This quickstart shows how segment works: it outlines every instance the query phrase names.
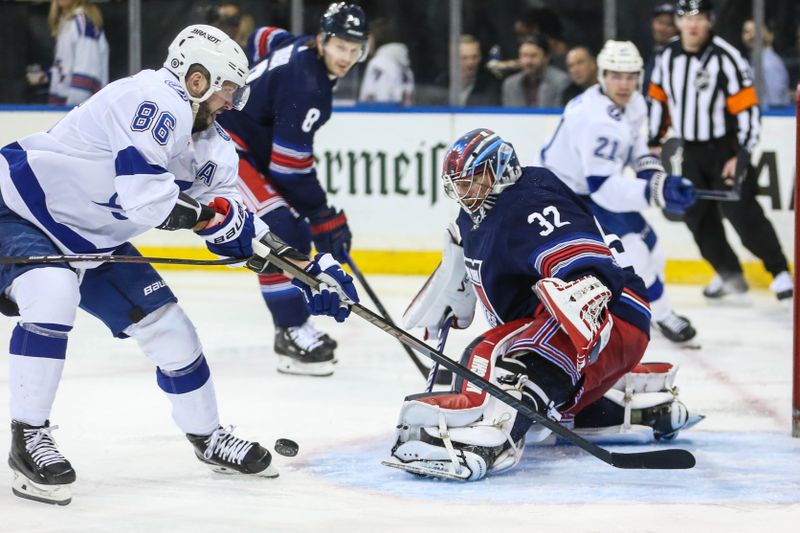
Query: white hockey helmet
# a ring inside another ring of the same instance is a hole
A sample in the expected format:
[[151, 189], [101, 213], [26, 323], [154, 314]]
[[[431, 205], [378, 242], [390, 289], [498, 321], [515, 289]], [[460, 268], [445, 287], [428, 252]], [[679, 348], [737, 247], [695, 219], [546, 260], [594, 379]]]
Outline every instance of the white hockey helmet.
[[[227, 81], [239, 86], [232, 99], [233, 107], [238, 110], [243, 109], [249, 95], [249, 88], [246, 84], [249, 67], [246, 55], [239, 45], [222, 31], [212, 26], [198, 24], [188, 26], [180, 32], [169, 46], [167, 58], [163, 66], [176, 75], [187, 92], [189, 100], [198, 104], [208, 99], [213, 93], [222, 89], [223, 83]], [[209, 89], [201, 97], [193, 97], [186, 89], [186, 75], [191, 66], [197, 64], [209, 71]]]
[[604, 76], [607, 71], [643, 73], [643, 60], [636, 46], [630, 41], [623, 41], [607, 40], [597, 57], [598, 77], [601, 87], [605, 90]]

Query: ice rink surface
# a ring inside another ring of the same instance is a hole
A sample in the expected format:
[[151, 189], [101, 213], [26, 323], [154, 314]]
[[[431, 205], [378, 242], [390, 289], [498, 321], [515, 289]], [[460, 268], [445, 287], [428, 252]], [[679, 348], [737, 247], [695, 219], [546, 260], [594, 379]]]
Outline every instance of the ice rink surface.
[[[59, 447], [78, 471], [71, 505], [61, 508], [22, 500], [11, 495], [9, 469], [0, 488], [0, 532], [221, 531], [506, 531], [569, 532], [800, 531], [800, 439], [790, 438], [792, 315], [765, 291], [752, 291], [749, 307], [710, 307], [702, 298], [699, 287], [669, 287], [676, 310], [689, 316], [699, 331], [700, 350], [677, 349], [655, 333], [645, 360], [680, 363], [677, 384], [690, 411], [704, 413], [708, 419], [670, 444], [695, 452], [698, 467], [687, 471], [626, 471], [615, 469], [571, 446], [528, 447], [521, 463], [513, 471], [472, 484], [425, 480], [379, 465], [393, 444], [393, 429], [404, 395], [421, 391], [425, 383], [395, 339], [354, 316], [344, 326], [323, 318], [315, 321], [339, 341], [337, 373], [329, 379], [278, 375], [272, 350], [273, 330], [253, 277], [245, 272], [164, 271], [164, 275], [198, 328], [215, 381], [223, 424], [235, 424], [239, 435], [272, 447], [276, 438], [289, 437], [301, 444], [298, 457], [274, 459], [282, 475], [275, 480], [215, 475], [194, 458], [191, 446], [171, 421], [168, 402], [156, 386], [154, 369], [132, 341], [115, 340], [96, 319], [81, 312], [70, 340], [65, 370], [52, 418]], [[371, 276], [372, 285], [396, 319], [423, 281], [417, 277]], [[453, 332], [445, 351], [453, 358], [486, 326], [480, 315], [469, 330]], [[8, 453], [9, 415], [5, 407], [0, 422], [0, 454]], [[5, 353], [14, 320], [0, 320], [0, 342]], [[7, 356], [0, 368], [0, 383], [7, 399]], [[614, 446], [613, 451], [637, 451], [644, 448]]]

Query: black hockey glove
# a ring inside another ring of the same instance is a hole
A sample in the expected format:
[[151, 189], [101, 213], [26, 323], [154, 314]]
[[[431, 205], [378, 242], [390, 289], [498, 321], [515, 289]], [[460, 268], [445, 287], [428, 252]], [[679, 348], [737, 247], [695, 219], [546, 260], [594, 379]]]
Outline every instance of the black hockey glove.
[[215, 215], [215, 210], [206, 205], [202, 205], [196, 200], [184, 192], [180, 192], [176, 203], [168, 217], [160, 224], [155, 228], [170, 231], [182, 229], [193, 229], [200, 222], [211, 220]]

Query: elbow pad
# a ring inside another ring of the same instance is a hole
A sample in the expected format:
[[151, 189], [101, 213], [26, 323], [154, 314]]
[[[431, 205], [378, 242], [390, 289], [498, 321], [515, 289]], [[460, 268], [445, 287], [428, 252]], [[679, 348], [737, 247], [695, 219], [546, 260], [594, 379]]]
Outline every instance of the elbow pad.
[[214, 216], [215, 212], [211, 207], [201, 204], [184, 192], [180, 192], [176, 203], [169, 215], [160, 225], [156, 226], [159, 229], [171, 231], [182, 229], [193, 229], [200, 222], [211, 220]]

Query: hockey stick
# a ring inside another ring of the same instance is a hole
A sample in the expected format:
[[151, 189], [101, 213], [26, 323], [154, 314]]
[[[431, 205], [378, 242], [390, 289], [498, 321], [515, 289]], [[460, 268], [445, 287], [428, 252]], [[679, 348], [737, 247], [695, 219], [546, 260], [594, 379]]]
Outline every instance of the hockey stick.
[[[608, 464], [618, 468], [629, 469], [685, 469], [692, 468], [696, 462], [695, 458], [689, 451], [681, 449], [665, 449], [634, 453], [625, 453], [611, 452], [592, 443], [553, 420], [541, 414], [526, 401], [518, 399], [416, 338], [358, 303], [354, 303], [349, 306], [353, 313], [414, 349], [425, 355], [467, 381], [481, 388], [527, 417], [544, 426], [561, 437]], [[320, 282], [301, 268], [279, 255], [279, 251], [271, 248], [272, 252], [264, 259], [311, 287], [317, 288]]]
[[[437, 347], [437, 352], [443, 352], [447, 339], [449, 331], [454, 319], [454, 315], [452, 314], [452, 310], [448, 307], [446, 311], [444, 320], [440, 322], [442, 324], [439, 331], [439, 341]], [[437, 376], [439, 376], [439, 366], [438, 362], [434, 362], [430, 369], [426, 385], [426, 392], [432, 392], [434, 384], [446, 384], [437, 381]], [[452, 373], [447, 371], [448, 379], [448, 384], [452, 384]]]
[[46, 264], [70, 262], [97, 262], [130, 263], [173, 264], [184, 265], [205, 266], [231, 265], [245, 262], [247, 258], [229, 258], [213, 260], [155, 257], [109, 255], [74, 254], [74, 255], [30, 256], [14, 256], [0, 257], [0, 264]]
[[[395, 324], [362, 273], [358, 268], [348, 252], [345, 252], [345, 258], [347, 264], [378, 310], [388, 323], [394, 326]], [[428, 368], [410, 348], [406, 344], [401, 341], [401, 345], [419, 371], [424, 376], [429, 377], [432, 367]], [[440, 372], [436, 384], [445, 385], [451, 382], [451, 374], [448, 372]]]
[[698, 200], [732, 201], [739, 201], [741, 198], [739, 190], [735, 189], [729, 190], [719, 190], [699, 189], [695, 189], [695, 195]]

